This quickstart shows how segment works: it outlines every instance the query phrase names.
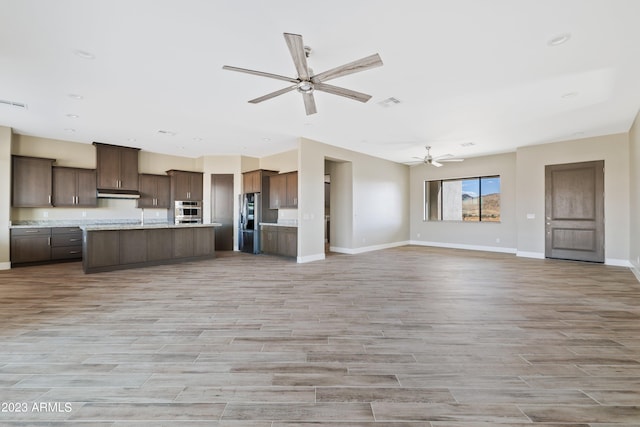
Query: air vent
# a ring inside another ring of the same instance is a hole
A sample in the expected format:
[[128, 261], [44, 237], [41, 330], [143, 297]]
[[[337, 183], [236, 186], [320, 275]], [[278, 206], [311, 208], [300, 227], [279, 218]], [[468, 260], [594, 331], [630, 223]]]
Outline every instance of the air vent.
[[27, 105], [23, 103], [13, 101], [5, 100], [0, 99], [0, 105], [5, 105], [10, 106], [16, 108], [27, 109]]
[[461, 143], [460, 146], [463, 147], [468, 147], [473, 146], [476, 144], [473, 142], [464, 142], [466, 143]]
[[402, 102], [398, 99], [394, 97], [390, 97], [377, 103], [382, 107], [387, 108], [388, 108], [401, 103]]

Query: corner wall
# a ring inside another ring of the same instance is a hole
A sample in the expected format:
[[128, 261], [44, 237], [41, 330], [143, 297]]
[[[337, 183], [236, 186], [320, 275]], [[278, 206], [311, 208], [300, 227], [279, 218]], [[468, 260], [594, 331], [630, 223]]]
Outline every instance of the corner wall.
[[343, 161], [352, 163], [352, 208], [351, 247], [341, 249], [349, 253], [357, 253], [365, 251], [406, 244], [409, 236], [409, 226], [406, 220], [409, 216], [409, 168], [404, 165], [318, 142], [301, 138], [299, 144], [299, 230], [299, 241], [298, 260], [302, 262], [323, 259], [325, 255], [324, 244], [324, 188], [325, 160]]
[[[630, 244], [629, 235], [630, 214], [629, 193], [630, 189], [629, 168], [629, 135], [625, 133], [541, 145], [522, 147], [517, 150], [517, 231], [518, 255], [539, 258], [543, 258], [545, 251], [545, 165], [601, 160], [605, 160], [605, 263], [613, 265], [628, 265]], [[535, 218], [526, 218], [532, 214]]]
[[632, 266], [632, 271], [640, 281], [640, 113], [638, 113], [632, 126], [629, 133], [630, 174], [630, 239], [629, 260]]
[[10, 229], [9, 229], [11, 210], [11, 158], [12, 132], [11, 128], [0, 126], [0, 196], [0, 226], [0, 270], [10, 269]]

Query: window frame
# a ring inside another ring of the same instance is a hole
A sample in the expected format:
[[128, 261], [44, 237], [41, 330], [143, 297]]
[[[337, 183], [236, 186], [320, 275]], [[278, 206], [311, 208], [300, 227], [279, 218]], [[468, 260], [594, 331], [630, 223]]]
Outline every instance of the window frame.
[[[427, 180], [423, 180], [423, 222], [441, 222], [488, 223], [498, 223], [502, 222], [501, 211], [501, 205], [499, 220], [483, 220], [482, 209], [483, 205], [482, 198], [482, 180], [494, 178], [500, 179], [499, 188], [500, 201], [502, 197], [502, 183], [500, 174], [494, 175], [484, 175], [459, 178], [454, 178]], [[443, 219], [444, 215], [444, 198], [443, 183], [451, 181], [464, 181], [466, 180], [477, 180], [478, 184], [478, 219], [473, 221], [462, 220]], [[436, 199], [430, 194], [434, 185], [431, 183], [437, 183], [437, 187], [439, 192]], [[437, 200], [438, 206], [436, 213], [437, 217], [434, 219], [431, 204]]]

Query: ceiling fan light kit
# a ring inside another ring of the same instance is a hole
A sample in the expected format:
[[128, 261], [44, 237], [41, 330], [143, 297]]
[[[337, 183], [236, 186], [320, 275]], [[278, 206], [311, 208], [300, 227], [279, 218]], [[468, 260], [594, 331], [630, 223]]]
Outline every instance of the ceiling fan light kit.
[[465, 160], [461, 158], [456, 158], [451, 154], [446, 154], [434, 157], [430, 153], [431, 146], [424, 146], [428, 153], [423, 157], [413, 157], [419, 159], [425, 164], [437, 167], [443, 166], [442, 162], [461, 162]]
[[250, 103], [256, 104], [294, 90], [302, 94], [307, 116], [317, 112], [313, 93], [317, 90], [362, 102], [367, 102], [372, 96], [363, 93], [340, 87], [329, 85], [323, 82], [384, 65], [378, 53], [369, 56], [314, 75], [312, 71], [308, 66], [306, 59], [311, 52], [311, 48], [303, 44], [302, 36], [297, 34], [283, 33], [298, 75], [297, 79], [285, 76], [225, 65], [222, 69], [261, 76], [286, 81], [294, 84], [293, 85], [248, 101]]

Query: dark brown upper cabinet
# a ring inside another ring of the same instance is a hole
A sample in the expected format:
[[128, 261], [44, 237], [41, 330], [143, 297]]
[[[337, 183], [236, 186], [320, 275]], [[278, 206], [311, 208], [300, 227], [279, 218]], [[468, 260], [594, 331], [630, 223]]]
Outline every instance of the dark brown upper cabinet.
[[97, 207], [96, 170], [88, 169], [53, 166], [53, 205], [57, 207]]
[[12, 207], [48, 207], [52, 206], [52, 169], [55, 159], [40, 158], [21, 156], [12, 156]]
[[252, 171], [243, 173], [243, 193], [257, 193], [262, 191], [262, 172], [263, 171], [259, 170]]
[[170, 177], [165, 175], [141, 174], [139, 176], [139, 185], [140, 197], [137, 201], [137, 207], [142, 208], [170, 208]]
[[298, 172], [290, 172], [272, 176], [270, 178], [269, 208], [273, 209], [286, 208], [296, 208], [298, 204], [298, 197], [297, 193], [298, 189]]
[[185, 201], [189, 200], [198, 201], [203, 201], [203, 173], [199, 172], [184, 171], [178, 170], [169, 170], [165, 172], [171, 177], [171, 201]]
[[139, 149], [119, 146], [94, 142], [96, 148], [97, 162], [97, 188], [101, 190], [138, 191], [138, 159]]

